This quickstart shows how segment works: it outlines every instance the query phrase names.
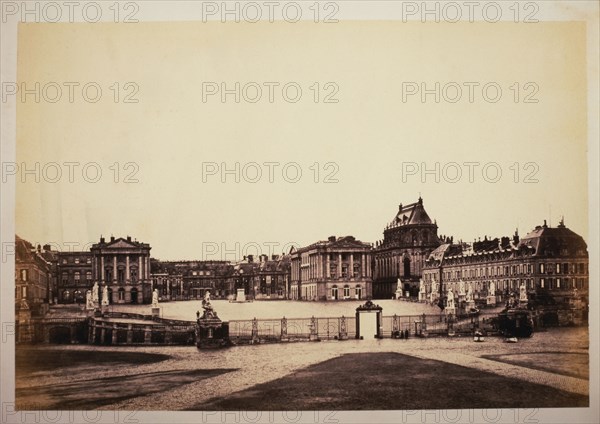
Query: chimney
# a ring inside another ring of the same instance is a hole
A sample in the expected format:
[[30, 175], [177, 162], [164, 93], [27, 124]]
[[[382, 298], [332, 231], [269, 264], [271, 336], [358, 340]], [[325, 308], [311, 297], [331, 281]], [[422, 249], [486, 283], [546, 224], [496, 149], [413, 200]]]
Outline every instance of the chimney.
[[329, 242], [335, 242], [336, 240], [336, 236], [330, 236], [328, 239]]
[[253, 255], [248, 255], [248, 261], [249, 263], [253, 263]]
[[101, 244], [105, 243], [105, 239], [102, 235], [100, 238], [100, 242]]
[[277, 260], [279, 259], [279, 255], [275, 254], [272, 255], [272, 260]]
[[399, 207], [399, 213], [402, 209], [402, 205], [400, 202]]
[[129, 236], [127, 236], [127, 241], [130, 242], [131, 242], [131, 237]]
[[544, 222], [543, 228], [547, 228], [547, 222], [545, 219]]
[[46, 244], [43, 246], [43, 250], [46, 251], [51, 251], [51, 246], [50, 244]]
[[114, 236], [111, 236], [110, 241], [113, 242], [114, 242], [115, 238]]

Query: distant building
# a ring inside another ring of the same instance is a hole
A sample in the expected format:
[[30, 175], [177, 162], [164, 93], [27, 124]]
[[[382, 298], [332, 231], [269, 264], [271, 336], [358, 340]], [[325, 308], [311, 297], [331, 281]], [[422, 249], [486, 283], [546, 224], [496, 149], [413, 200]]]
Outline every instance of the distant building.
[[371, 245], [357, 240], [351, 236], [337, 238], [333, 236], [326, 241], [320, 241], [305, 247], [290, 250], [291, 262], [290, 298], [305, 300], [334, 300], [371, 298], [372, 292], [371, 253]]
[[566, 227], [562, 220], [557, 227], [539, 226], [520, 240], [517, 232], [512, 238], [504, 237], [474, 242], [473, 244], [444, 244], [430, 254], [423, 272], [423, 282], [427, 299], [438, 298], [444, 306], [449, 289], [458, 294], [462, 285], [465, 291], [472, 290], [475, 300], [486, 304], [489, 296], [493, 296], [494, 303], [504, 302], [510, 295], [518, 293], [522, 284], [529, 293], [548, 293], [554, 297], [569, 296], [575, 291], [587, 296], [589, 285], [589, 275], [587, 246], [583, 238]]
[[[150, 245], [133, 240], [128, 235], [127, 239], [111, 237], [108, 243], [102, 236], [99, 242], [91, 246], [92, 264], [92, 276], [94, 281], [98, 281], [101, 289], [108, 285], [109, 303], [150, 303], [152, 299], [152, 284], [150, 274]], [[99, 294], [102, 295], [102, 289]]]
[[73, 251], [71, 252], [58, 252], [56, 257], [58, 274], [58, 287], [57, 294], [59, 303], [85, 303], [86, 295], [87, 290], [91, 289], [93, 285], [93, 278], [92, 255], [89, 251]]
[[[32, 244], [16, 235], [15, 240], [15, 295], [16, 309], [25, 308], [29, 310], [34, 314], [43, 314], [45, 309], [52, 299], [52, 294], [53, 264], [45, 259], [41, 246], [34, 247]], [[49, 246], [45, 246], [46, 249], [50, 250]]]
[[[399, 288], [403, 293], [409, 292], [411, 296], [417, 297], [419, 282], [425, 263], [432, 251], [438, 247], [441, 243], [437, 233], [438, 228], [436, 223], [431, 221], [423, 205], [423, 201], [420, 197], [416, 203], [405, 205], [400, 204], [397, 212], [392, 220], [384, 229], [384, 239], [376, 243], [373, 253], [374, 260], [373, 283], [373, 298], [393, 298]], [[399, 278], [402, 286], [398, 287]]]

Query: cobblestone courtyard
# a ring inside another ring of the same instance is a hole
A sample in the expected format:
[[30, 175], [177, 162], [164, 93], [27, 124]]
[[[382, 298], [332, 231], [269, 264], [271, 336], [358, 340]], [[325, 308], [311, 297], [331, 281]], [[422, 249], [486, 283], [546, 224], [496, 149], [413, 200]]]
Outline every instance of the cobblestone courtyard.
[[[484, 343], [474, 343], [471, 338], [451, 338], [360, 340], [271, 344], [234, 347], [229, 349], [200, 351], [193, 347], [103, 347], [83, 345], [18, 347], [17, 362], [20, 356], [52, 359], [52, 366], [17, 367], [16, 396], [18, 409], [60, 409], [89, 408], [131, 410], [176, 410], [199, 409], [217, 399], [227, 399], [238, 392], [291, 375], [305, 368], [348, 354], [381, 353], [397, 353], [418, 359], [438, 361], [560, 390], [573, 396], [588, 397], [588, 331], [584, 328], [558, 328], [535, 334], [514, 344], [506, 343], [500, 337], [488, 337]], [[439, 384], [442, 376], [419, 382], [428, 385]], [[76, 351], [88, 357], [90, 361], [73, 361]], [[271, 409], [265, 404], [256, 404], [254, 409]], [[96, 360], [104, 355], [114, 355], [114, 359]], [[498, 396], [516, 396], [509, 392]], [[399, 408], [390, 404], [390, 410]]]

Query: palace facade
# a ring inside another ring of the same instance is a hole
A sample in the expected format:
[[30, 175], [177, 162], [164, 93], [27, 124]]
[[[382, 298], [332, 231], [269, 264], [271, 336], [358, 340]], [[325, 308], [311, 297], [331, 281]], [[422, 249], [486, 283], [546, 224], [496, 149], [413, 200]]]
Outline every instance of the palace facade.
[[509, 296], [517, 294], [522, 284], [531, 295], [546, 293], [556, 301], [577, 294], [587, 296], [589, 285], [589, 268], [587, 246], [583, 238], [566, 227], [563, 220], [557, 227], [549, 227], [544, 220], [544, 225], [537, 227], [520, 240], [516, 231], [514, 236], [478, 241], [471, 244], [443, 244], [433, 251], [427, 260], [423, 272], [421, 298], [442, 306], [446, 305], [448, 290], [463, 294], [470, 288], [477, 304], [499, 304], [507, 300]]
[[[376, 243], [373, 252], [373, 298], [389, 298], [394, 297], [397, 290], [403, 293], [409, 292], [411, 296], [416, 296], [425, 262], [433, 250], [442, 244], [437, 233], [438, 228], [436, 223], [431, 221], [423, 205], [423, 201], [420, 196], [417, 202], [406, 205], [399, 204], [398, 211], [392, 220], [384, 229], [384, 238]], [[397, 287], [400, 280], [401, 287]]]
[[101, 237], [99, 243], [92, 245], [91, 250], [92, 274], [94, 281], [98, 281], [100, 288], [100, 296], [104, 286], [108, 286], [109, 304], [116, 303], [150, 303], [152, 299], [152, 283], [150, 275], [150, 245], [128, 238], [119, 238], [111, 237], [109, 241], [105, 241], [104, 237]]
[[291, 248], [291, 270], [290, 299], [299, 300], [334, 300], [371, 298], [372, 291], [371, 245], [357, 240], [353, 236], [339, 237], [332, 236], [326, 241], [320, 241], [299, 249]]

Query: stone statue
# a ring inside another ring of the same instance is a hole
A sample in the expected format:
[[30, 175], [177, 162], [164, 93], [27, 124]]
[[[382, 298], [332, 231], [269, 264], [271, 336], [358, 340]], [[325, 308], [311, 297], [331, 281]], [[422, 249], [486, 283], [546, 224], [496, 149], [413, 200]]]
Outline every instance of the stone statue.
[[528, 301], [526, 287], [524, 283], [522, 283], [520, 287], [520, 293], [519, 302], [521, 303], [525, 303]]
[[210, 302], [210, 291], [207, 290], [204, 297], [202, 301], [202, 307], [204, 311], [203, 316], [202, 314], [202, 319], [206, 319], [217, 318], [217, 315], [212, 306]]
[[152, 308], [157, 308], [159, 307], [158, 302], [158, 290], [156, 289], [154, 289], [152, 296]]
[[470, 303], [474, 301], [473, 294], [473, 290], [471, 285], [470, 284], [466, 295], [466, 300], [469, 304]]
[[103, 288], [102, 297], [102, 304], [103, 306], [107, 306], [109, 305], [109, 301], [108, 286], [105, 285]]
[[420, 279], [419, 284], [419, 293], [426, 293], [426, 290], [425, 285], [422, 279]]
[[489, 285], [489, 295], [494, 296], [495, 296], [496, 292], [495, 284], [492, 280]]
[[454, 299], [454, 294], [452, 290], [451, 289], [448, 291], [447, 298], [447, 308], [455, 308]]
[[92, 299], [92, 294], [91, 290], [87, 290], [86, 295], [86, 308], [87, 310], [91, 310], [94, 309], [94, 303]]
[[97, 281], [96, 283], [95, 281], [92, 290], [92, 295], [91, 293], [92, 298], [92, 301], [94, 305], [98, 305], [99, 301], [99, 289]]
[[465, 282], [462, 280], [460, 280], [459, 285], [459, 294], [460, 296], [464, 296], [465, 294]]

